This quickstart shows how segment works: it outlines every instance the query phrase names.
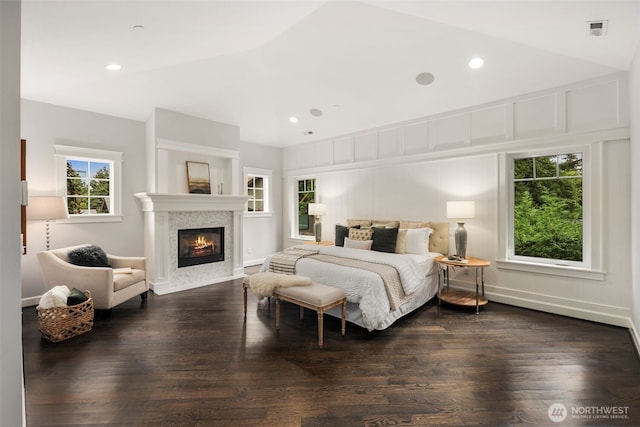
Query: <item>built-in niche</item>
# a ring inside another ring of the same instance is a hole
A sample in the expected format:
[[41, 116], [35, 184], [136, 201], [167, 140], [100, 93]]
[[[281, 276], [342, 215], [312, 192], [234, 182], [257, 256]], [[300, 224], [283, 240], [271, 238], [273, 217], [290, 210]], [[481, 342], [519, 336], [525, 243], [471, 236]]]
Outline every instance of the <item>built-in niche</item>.
[[195, 193], [190, 191], [188, 165], [197, 166], [208, 170], [209, 191], [204, 191], [203, 194], [220, 195], [232, 195], [240, 192], [237, 176], [239, 172], [239, 152], [174, 141], [158, 140], [157, 147], [157, 164], [156, 191], [161, 193], [178, 194], [184, 194]]

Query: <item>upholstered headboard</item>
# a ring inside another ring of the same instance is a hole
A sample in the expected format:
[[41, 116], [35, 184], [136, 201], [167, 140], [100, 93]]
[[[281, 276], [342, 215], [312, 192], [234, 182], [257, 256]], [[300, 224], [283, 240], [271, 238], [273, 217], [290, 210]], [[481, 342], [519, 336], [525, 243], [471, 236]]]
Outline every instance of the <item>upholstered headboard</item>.
[[429, 249], [432, 252], [436, 252], [441, 253], [445, 255], [449, 254], [449, 222], [431, 222], [431, 227], [435, 232], [430, 236]]
[[384, 225], [389, 227], [410, 228], [422, 228], [427, 227], [434, 230], [433, 234], [430, 236], [429, 249], [432, 252], [437, 252], [445, 255], [449, 254], [449, 223], [447, 222], [423, 221], [425, 222], [415, 221], [381, 220], [372, 219], [347, 219], [346, 224], [348, 226], [353, 226], [357, 225], [366, 226], [371, 226], [375, 224]]

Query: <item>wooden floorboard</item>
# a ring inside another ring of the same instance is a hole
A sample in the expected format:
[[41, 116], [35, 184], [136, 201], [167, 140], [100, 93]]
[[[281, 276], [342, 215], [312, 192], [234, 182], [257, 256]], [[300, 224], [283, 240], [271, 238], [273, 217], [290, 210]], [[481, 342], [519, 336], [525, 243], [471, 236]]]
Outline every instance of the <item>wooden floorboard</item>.
[[[627, 329], [573, 319], [489, 302], [478, 316], [472, 309], [431, 302], [384, 331], [371, 333], [348, 323], [346, 337], [340, 337], [340, 320], [326, 315], [324, 349], [317, 348], [316, 316], [309, 312], [300, 322], [296, 305], [282, 303], [281, 331], [275, 332], [275, 304], [249, 295], [248, 314], [244, 318], [241, 280], [160, 296], [150, 294], [146, 304], [135, 298], [113, 309], [110, 318], [97, 318], [92, 331], [59, 344], [41, 340], [35, 307], [23, 309], [23, 334], [27, 426], [121, 425], [132, 426], [391, 426], [636, 426], [640, 425], [640, 362]], [[562, 402], [569, 414], [563, 422], [553, 423], [548, 415], [550, 405]], [[623, 418], [603, 417], [612, 407], [625, 412]], [[602, 412], [587, 417], [585, 410]]]

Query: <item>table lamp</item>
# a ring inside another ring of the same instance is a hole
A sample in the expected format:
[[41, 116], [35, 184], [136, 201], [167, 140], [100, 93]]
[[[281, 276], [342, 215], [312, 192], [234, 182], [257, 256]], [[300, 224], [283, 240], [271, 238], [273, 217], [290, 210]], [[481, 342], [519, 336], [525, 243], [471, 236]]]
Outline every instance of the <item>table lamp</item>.
[[464, 220], [474, 218], [475, 216], [475, 201], [447, 201], [447, 218], [456, 220], [458, 225], [455, 234], [456, 255], [465, 258], [466, 256], [467, 236], [467, 232], [464, 226]]
[[326, 205], [321, 203], [309, 203], [308, 207], [308, 211], [309, 215], [313, 215], [316, 217], [314, 225], [314, 229], [315, 241], [319, 243], [321, 240], [321, 224], [320, 217], [326, 214]]

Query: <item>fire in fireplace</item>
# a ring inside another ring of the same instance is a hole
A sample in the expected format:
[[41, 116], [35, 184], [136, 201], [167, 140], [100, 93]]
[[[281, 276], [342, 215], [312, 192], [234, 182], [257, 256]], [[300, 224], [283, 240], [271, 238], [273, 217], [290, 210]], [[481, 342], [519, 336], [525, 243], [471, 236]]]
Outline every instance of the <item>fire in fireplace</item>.
[[178, 268], [216, 262], [224, 261], [224, 227], [215, 227], [213, 228], [207, 228], [185, 229], [178, 230]]

